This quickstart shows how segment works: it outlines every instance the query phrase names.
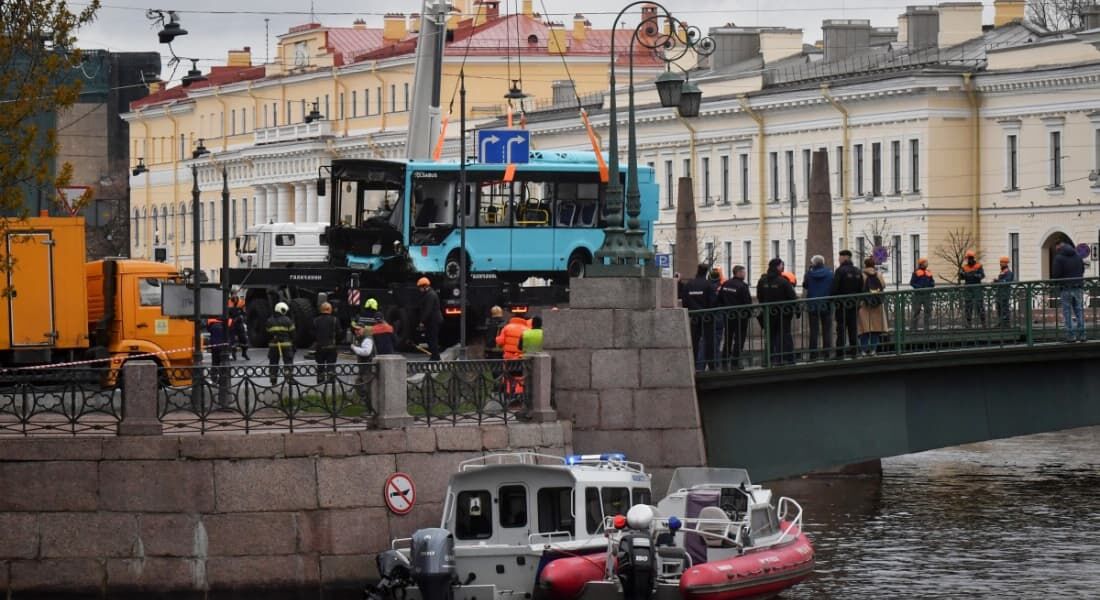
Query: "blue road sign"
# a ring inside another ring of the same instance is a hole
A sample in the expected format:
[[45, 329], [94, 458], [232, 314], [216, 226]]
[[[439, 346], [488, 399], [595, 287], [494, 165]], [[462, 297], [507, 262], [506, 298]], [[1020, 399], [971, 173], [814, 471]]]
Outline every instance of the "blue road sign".
[[671, 254], [667, 253], [659, 253], [655, 255], [656, 263], [659, 268], [671, 268]]
[[530, 132], [526, 130], [512, 129], [494, 129], [492, 130], [478, 130], [477, 138], [478, 155], [480, 162], [501, 164], [514, 163], [527, 163], [529, 158], [530, 140]]

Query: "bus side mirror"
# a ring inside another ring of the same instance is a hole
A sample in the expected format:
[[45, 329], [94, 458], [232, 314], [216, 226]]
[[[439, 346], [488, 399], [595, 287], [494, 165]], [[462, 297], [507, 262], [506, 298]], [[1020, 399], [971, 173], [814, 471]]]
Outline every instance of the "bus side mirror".
[[326, 196], [326, 179], [319, 177], [316, 182], [316, 192], [318, 196]]

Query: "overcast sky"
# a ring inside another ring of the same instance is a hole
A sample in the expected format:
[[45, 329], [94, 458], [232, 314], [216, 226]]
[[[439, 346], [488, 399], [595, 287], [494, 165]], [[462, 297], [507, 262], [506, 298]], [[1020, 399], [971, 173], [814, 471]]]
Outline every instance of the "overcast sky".
[[[178, 55], [205, 59], [199, 65], [204, 71], [214, 64], [224, 64], [227, 49], [251, 46], [256, 64], [265, 59], [265, 19], [269, 19], [269, 51], [274, 52], [276, 36], [286, 32], [289, 27], [309, 21], [310, 0], [189, 0], [145, 2], [138, 0], [104, 0], [96, 22], [79, 33], [80, 45], [85, 48], [101, 48], [116, 51], [158, 51], [167, 56], [167, 47], [157, 43], [157, 29], [144, 13], [147, 8], [178, 9], [182, 27], [190, 32], [173, 44]], [[746, 26], [761, 25], [803, 28], [805, 42], [811, 43], [821, 37], [820, 24], [824, 18], [869, 18], [873, 26], [896, 26], [896, 19], [907, 4], [923, 3], [912, 0], [681, 0], [664, 3], [680, 18], [705, 28], [731, 22]], [[350, 26], [354, 19], [363, 17], [371, 26], [380, 26], [385, 12], [420, 12], [421, 0], [376, 0], [353, 2], [345, 0], [315, 0], [312, 4], [317, 20], [325, 25]], [[534, 0], [534, 11], [554, 15], [554, 20], [569, 22], [574, 13], [582, 12], [598, 27], [608, 27], [616, 13], [631, 2], [627, 0]], [[986, 0], [985, 22], [992, 22], [992, 0]], [[518, 6], [523, 0], [503, 0], [502, 9]], [[186, 70], [186, 66], [174, 75], [177, 81]]]

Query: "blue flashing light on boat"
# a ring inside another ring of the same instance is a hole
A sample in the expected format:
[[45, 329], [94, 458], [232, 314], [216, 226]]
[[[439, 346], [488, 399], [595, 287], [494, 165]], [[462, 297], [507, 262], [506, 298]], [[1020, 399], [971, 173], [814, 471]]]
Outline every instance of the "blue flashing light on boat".
[[672, 516], [668, 518], [667, 524], [670, 531], [674, 533], [679, 530], [682, 526], [681, 522], [676, 516]]

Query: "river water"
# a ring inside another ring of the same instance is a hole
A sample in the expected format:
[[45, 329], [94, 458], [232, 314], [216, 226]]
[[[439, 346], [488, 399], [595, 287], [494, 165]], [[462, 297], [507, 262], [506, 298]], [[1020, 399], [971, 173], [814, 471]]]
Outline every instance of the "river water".
[[811, 579], [782, 595], [787, 599], [1030, 598], [1039, 599], [1100, 598], [1100, 426], [962, 446], [883, 460], [883, 479], [836, 478], [790, 480], [768, 484], [778, 494], [791, 496], [803, 505], [806, 530], [816, 544], [817, 568]]

